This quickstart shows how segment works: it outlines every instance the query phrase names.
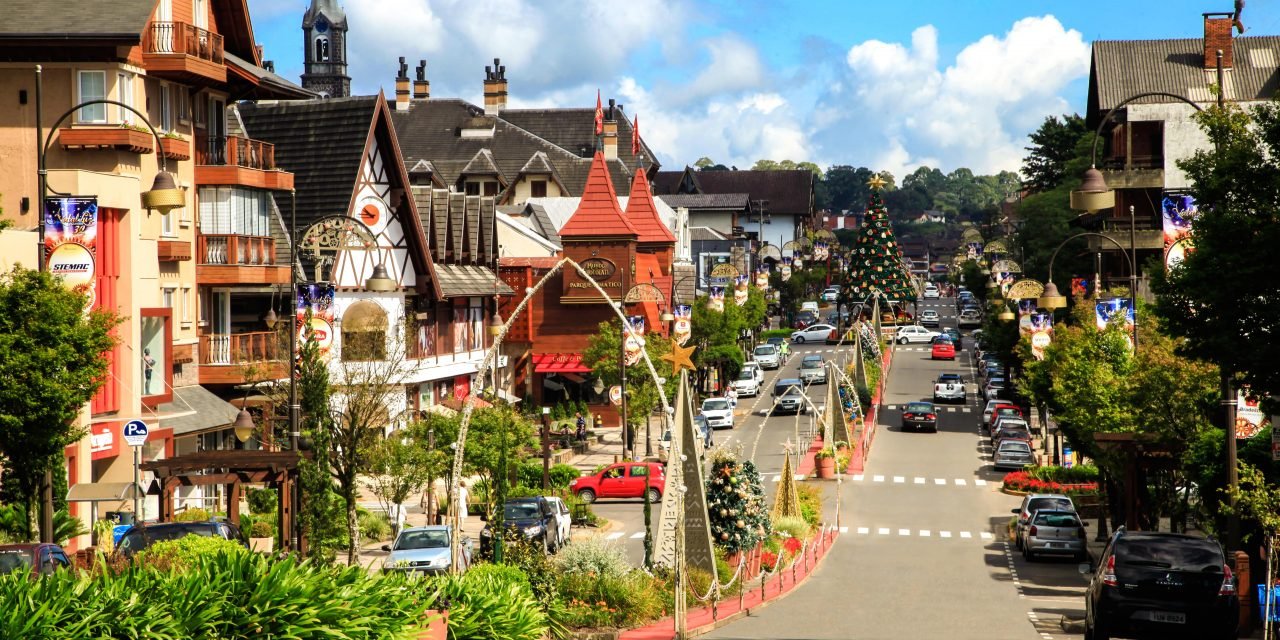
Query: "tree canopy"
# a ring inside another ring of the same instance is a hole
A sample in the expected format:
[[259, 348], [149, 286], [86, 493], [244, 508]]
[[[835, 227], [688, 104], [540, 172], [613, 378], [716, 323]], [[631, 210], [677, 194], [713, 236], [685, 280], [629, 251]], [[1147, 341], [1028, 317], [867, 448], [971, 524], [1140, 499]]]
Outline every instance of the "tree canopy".
[[1029, 154], [1024, 158], [1022, 168], [1023, 184], [1032, 194], [1048, 191], [1060, 186], [1069, 175], [1067, 168], [1068, 163], [1077, 156], [1077, 142], [1088, 133], [1084, 120], [1079, 114], [1064, 114], [1061, 119], [1054, 115], [1046, 117], [1039, 128], [1029, 136], [1032, 145], [1025, 148]]

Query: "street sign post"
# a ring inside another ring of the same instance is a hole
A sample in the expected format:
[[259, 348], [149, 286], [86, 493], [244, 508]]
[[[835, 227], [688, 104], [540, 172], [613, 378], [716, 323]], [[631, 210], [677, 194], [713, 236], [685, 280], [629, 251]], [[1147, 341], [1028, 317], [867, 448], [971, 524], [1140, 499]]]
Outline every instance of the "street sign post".
[[150, 430], [144, 421], [135, 419], [127, 422], [122, 426], [122, 435], [125, 441], [133, 449], [134, 490], [134, 521], [140, 525], [145, 519], [142, 512], [142, 503], [140, 483], [140, 467], [141, 447], [146, 443]]

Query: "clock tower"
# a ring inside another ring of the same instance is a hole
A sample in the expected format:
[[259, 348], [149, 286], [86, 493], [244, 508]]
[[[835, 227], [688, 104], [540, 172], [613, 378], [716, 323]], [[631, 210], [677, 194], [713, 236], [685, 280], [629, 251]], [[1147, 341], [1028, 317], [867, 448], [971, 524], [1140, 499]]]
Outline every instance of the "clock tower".
[[335, 0], [312, 0], [310, 7], [304, 15], [302, 26], [304, 37], [304, 72], [301, 77], [301, 84], [304, 88], [320, 93], [322, 97], [346, 97], [350, 95], [350, 79], [347, 73], [347, 18]]

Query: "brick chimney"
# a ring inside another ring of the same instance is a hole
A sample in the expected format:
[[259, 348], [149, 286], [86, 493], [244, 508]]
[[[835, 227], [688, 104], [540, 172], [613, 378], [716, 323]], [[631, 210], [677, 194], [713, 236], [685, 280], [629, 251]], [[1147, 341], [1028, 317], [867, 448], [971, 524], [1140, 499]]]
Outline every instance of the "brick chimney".
[[405, 57], [399, 57], [399, 68], [395, 86], [396, 99], [396, 103], [395, 107], [397, 111], [408, 110], [410, 103], [410, 81], [408, 75], [408, 67], [405, 61]]
[[419, 65], [415, 68], [416, 76], [413, 85], [413, 100], [428, 100], [430, 95], [430, 86], [429, 82], [426, 78], [426, 60], [420, 60]]
[[494, 58], [494, 66], [485, 66], [484, 95], [485, 114], [495, 116], [507, 106], [507, 81], [505, 77], [505, 66], [500, 65], [500, 58]]
[[615, 100], [611, 98], [608, 102], [608, 106], [605, 110], [603, 125], [603, 155], [606, 160], [614, 160], [618, 159], [618, 126], [616, 118], [616, 109]]
[[1204, 13], [1204, 69], [1217, 69], [1217, 53], [1220, 49], [1223, 53], [1222, 64], [1224, 69], [1233, 69], [1232, 30], [1235, 13]]

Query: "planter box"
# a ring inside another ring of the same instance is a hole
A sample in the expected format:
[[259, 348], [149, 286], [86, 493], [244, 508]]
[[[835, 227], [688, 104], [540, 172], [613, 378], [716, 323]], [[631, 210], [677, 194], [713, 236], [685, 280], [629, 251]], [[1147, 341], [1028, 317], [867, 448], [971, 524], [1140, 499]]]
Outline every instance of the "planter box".
[[164, 157], [170, 159], [182, 161], [189, 160], [191, 156], [191, 146], [190, 141], [183, 139], [161, 136], [161, 144]]
[[269, 553], [273, 551], [274, 538], [268, 537], [263, 538], [250, 538], [250, 548], [252, 552]]
[[447, 630], [448, 610], [428, 610], [425, 614], [427, 623], [417, 636], [418, 640], [447, 640], [448, 636]]
[[111, 148], [139, 153], [151, 153], [155, 151], [155, 139], [150, 133], [116, 126], [105, 126], [103, 127], [85, 127], [65, 128], [58, 130], [59, 144], [64, 148], [76, 148], [99, 149]]

